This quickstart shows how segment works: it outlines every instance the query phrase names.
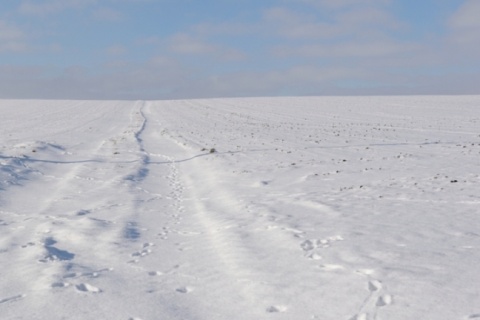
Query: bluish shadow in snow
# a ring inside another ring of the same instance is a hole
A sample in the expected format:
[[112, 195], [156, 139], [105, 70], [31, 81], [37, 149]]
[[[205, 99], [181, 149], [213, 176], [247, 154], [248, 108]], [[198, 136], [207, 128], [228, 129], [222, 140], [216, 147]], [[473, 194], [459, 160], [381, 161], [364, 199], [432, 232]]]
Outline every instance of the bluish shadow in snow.
[[150, 170], [149, 169], [145, 167], [141, 167], [136, 173], [127, 176], [123, 179], [130, 181], [135, 182], [140, 182], [144, 180], [148, 175]]
[[47, 256], [41, 261], [43, 262], [48, 260], [52, 261], [57, 260], [64, 261], [69, 260], [73, 260], [75, 256], [76, 255], [72, 253], [65, 250], [62, 250], [57, 248], [53, 246], [53, 245], [58, 242], [52, 238], [46, 238], [44, 246], [47, 251]]
[[134, 174], [126, 176], [125, 180], [136, 182], [140, 182], [144, 180], [148, 175], [150, 171], [147, 166], [150, 162], [150, 157], [146, 151], [144, 146], [144, 142], [142, 136], [142, 135], [145, 130], [147, 126], [147, 119], [144, 114], [143, 110], [145, 106], [145, 102], [143, 102], [143, 106], [141, 107], [140, 114], [143, 120], [142, 124], [138, 131], [135, 134], [135, 138], [137, 142], [140, 152], [143, 154], [140, 160], [141, 166]]
[[129, 222], [125, 228], [124, 233], [124, 237], [129, 240], [135, 240], [139, 238], [140, 236], [141, 235], [139, 230], [138, 229], [137, 223], [133, 222]]
[[147, 168], [140, 168], [135, 174], [129, 175], [125, 177], [125, 180], [138, 182], [144, 179], [145, 179], [149, 172], [149, 169]]
[[22, 182], [27, 181], [29, 175], [33, 173], [32, 169], [27, 167], [21, 158], [15, 158], [0, 156], [0, 159], [8, 160], [4, 164], [0, 164], [0, 190], [5, 190], [6, 187], [12, 185], [22, 185]]
[[76, 255], [65, 250], [61, 250], [57, 248], [53, 247], [45, 247], [47, 250], [48, 254], [45, 259], [52, 260], [58, 260], [62, 261], [75, 259], [74, 258], [75, 256]]

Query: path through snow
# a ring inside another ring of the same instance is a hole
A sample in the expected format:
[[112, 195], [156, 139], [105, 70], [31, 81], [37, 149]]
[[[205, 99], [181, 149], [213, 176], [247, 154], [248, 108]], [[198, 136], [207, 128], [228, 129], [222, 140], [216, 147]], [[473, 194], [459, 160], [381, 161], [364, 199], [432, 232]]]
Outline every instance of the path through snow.
[[2, 319], [320, 319], [328, 320], [477, 319], [480, 313], [479, 265], [480, 259], [480, 97], [359, 97], [355, 98], [266, 98], [144, 102], [52, 101], [0, 101], [0, 314]]

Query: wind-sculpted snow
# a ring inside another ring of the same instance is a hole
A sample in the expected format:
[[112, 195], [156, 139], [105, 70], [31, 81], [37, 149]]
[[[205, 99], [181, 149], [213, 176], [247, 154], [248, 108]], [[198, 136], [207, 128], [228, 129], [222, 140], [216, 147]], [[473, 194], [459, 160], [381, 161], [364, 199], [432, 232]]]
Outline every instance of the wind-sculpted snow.
[[479, 263], [480, 259], [480, 96], [451, 97], [328, 97], [223, 99], [174, 101], [0, 101], [0, 319], [320, 319], [327, 320], [480, 319]]

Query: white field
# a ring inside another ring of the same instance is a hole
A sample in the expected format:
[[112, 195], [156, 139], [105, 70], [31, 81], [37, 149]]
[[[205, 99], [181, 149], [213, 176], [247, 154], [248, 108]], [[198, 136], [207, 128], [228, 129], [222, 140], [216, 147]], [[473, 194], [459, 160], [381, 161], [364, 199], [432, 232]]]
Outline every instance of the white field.
[[418, 320], [429, 319], [442, 320], [480, 319], [480, 96], [450, 97], [436, 97], [266, 98], [139, 102], [91, 101], [0, 101], [0, 319], [83, 319], [203, 320], [226, 319]]

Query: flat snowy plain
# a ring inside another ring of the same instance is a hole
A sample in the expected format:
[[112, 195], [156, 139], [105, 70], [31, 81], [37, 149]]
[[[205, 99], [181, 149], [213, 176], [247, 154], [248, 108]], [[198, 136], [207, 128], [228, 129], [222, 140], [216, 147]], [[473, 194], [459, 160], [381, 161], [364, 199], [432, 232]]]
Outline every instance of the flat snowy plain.
[[176, 101], [0, 101], [0, 319], [10, 319], [199, 319], [266, 319], [383, 320], [428, 319], [443, 320], [480, 319], [480, 96], [434, 96], [430, 97], [331, 97], [224, 99]]

